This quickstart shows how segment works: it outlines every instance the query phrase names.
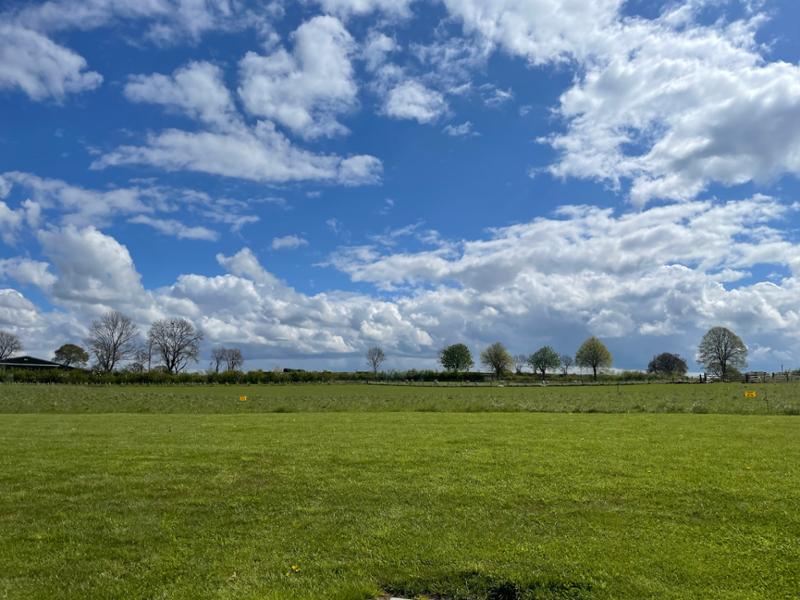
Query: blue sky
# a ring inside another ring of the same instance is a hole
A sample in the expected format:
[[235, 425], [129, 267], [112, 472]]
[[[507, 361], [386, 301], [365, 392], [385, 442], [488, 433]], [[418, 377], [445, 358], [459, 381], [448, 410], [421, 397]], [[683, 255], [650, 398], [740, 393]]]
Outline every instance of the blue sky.
[[752, 368], [800, 367], [800, 263], [797, 173], [800, 169], [800, 10], [792, 1], [656, 0], [307, 0], [302, 2], [214, 0], [4, 2], [0, 18], [0, 328], [17, 332], [29, 353], [47, 356], [63, 342], [81, 342], [92, 319], [112, 308], [130, 314], [144, 332], [154, 319], [182, 315], [205, 331], [204, 356], [217, 344], [241, 346], [250, 367], [361, 368], [365, 349], [378, 343], [388, 352], [387, 368], [432, 367], [439, 347], [464, 341], [476, 351], [499, 339], [514, 353], [531, 353], [544, 343], [571, 354], [588, 334], [606, 340], [620, 368], [643, 368], [655, 352], [676, 351], [692, 361], [699, 337], [712, 325], [730, 326], [749, 343]]

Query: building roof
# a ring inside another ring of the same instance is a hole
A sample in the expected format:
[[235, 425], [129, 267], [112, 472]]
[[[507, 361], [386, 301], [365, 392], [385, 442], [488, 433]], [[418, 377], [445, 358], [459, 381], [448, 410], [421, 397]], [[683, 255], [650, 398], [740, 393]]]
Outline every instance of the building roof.
[[72, 367], [67, 367], [58, 363], [30, 356], [18, 356], [0, 360], [0, 368], [23, 368], [28, 369], [32, 368], [51, 369], [72, 369]]

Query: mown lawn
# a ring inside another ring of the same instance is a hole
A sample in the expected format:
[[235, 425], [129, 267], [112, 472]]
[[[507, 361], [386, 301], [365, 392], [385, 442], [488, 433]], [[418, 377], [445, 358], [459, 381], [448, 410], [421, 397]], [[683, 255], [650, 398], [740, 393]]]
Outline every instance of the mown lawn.
[[407, 596], [426, 594], [452, 599], [599, 598], [797, 598], [800, 589], [800, 419], [792, 417], [685, 414], [374, 413], [305, 413], [198, 415], [186, 414], [0, 415], [0, 598], [151, 598], [370, 599], [385, 591]]
[[[742, 385], [738, 384], [668, 384], [525, 387], [434, 387], [332, 384], [180, 386], [92, 386], [0, 384], [0, 413], [98, 413], [117, 412], [140, 413], [231, 413], [363, 411], [382, 412], [406, 411], [461, 412], [618, 412], [763, 414], [800, 415], [800, 383]], [[755, 399], [744, 398], [744, 390], [755, 390], [760, 395]], [[238, 401], [241, 395], [248, 397], [246, 402]]]

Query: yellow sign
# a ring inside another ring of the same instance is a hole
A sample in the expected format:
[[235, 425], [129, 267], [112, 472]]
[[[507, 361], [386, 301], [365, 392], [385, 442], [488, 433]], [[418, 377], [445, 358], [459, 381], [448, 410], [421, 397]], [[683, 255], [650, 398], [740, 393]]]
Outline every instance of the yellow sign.
[[745, 391], [743, 395], [747, 398], [757, 398], [758, 394], [757, 391]]
[[247, 401], [247, 396], [240, 396], [239, 399], [239, 401]]

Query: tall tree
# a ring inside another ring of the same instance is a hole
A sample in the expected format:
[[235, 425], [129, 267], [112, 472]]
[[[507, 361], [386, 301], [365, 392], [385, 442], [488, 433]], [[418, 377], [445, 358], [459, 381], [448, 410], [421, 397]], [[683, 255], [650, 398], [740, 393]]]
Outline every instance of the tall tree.
[[66, 367], [85, 367], [89, 359], [89, 354], [81, 347], [77, 345], [68, 343], [63, 345], [55, 351], [53, 361], [58, 363]]
[[507, 371], [511, 369], [514, 364], [514, 359], [501, 342], [495, 342], [482, 351], [480, 356], [481, 362], [484, 366], [489, 367], [498, 379]]
[[445, 370], [456, 372], [469, 370], [474, 364], [470, 350], [464, 343], [458, 343], [447, 346], [440, 351], [439, 358], [439, 362]]
[[562, 374], [565, 376], [568, 375], [570, 367], [574, 364], [574, 360], [572, 356], [567, 354], [562, 354], [560, 357]]
[[225, 365], [226, 371], [237, 371], [241, 369], [244, 363], [244, 358], [240, 349], [236, 348], [228, 348], [225, 354]]
[[8, 358], [22, 350], [22, 345], [18, 337], [13, 333], [6, 331], [0, 331], [0, 360]]
[[226, 360], [227, 349], [223, 347], [216, 347], [212, 349], [211, 360], [211, 368], [215, 373], [219, 373], [221, 369], [224, 365]]
[[117, 365], [130, 357], [136, 352], [137, 346], [138, 329], [129, 317], [117, 311], [110, 311], [91, 323], [87, 344], [96, 361], [98, 369], [104, 372], [112, 372]]
[[544, 346], [538, 350], [528, 358], [528, 363], [534, 372], [540, 372], [543, 382], [545, 378], [547, 370], [557, 369], [561, 363], [559, 356], [551, 346]]
[[610, 367], [612, 364], [612, 355], [603, 343], [597, 338], [592, 336], [583, 343], [576, 354], [576, 362], [579, 366], [584, 367], [592, 368], [594, 381], [597, 379], [597, 372], [598, 368]]
[[169, 373], [178, 373], [185, 369], [189, 362], [198, 360], [200, 343], [203, 338], [203, 334], [193, 326], [191, 322], [183, 318], [169, 318], [156, 321], [151, 325], [148, 336], [156, 353], [160, 358], [163, 365]]
[[374, 346], [367, 349], [366, 355], [367, 365], [372, 369], [374, 374], [377, 375], [379, 369], [386, 359], [386, 356], [383, 350], [379, 346]]
[[515, 370], [517, 374], [521, 374], [524, 368], [528, 363], [529, 356], [522, 354], [517, 354], [513, 356], [514, 362]]
[[687, 362], [679, 355], [665, 352], [658, 355], [653, 358], [648, 365], [648, 373], [672, 376], [684, 376], [688, 370]]
[[741, 370], [747, 366], [747, 348], [742, 339], [729, 329], [722, 327], [713, 327], [703, 337], [698, 349], [697, 361], [724, 381], [727, 377], [731, 368]]

